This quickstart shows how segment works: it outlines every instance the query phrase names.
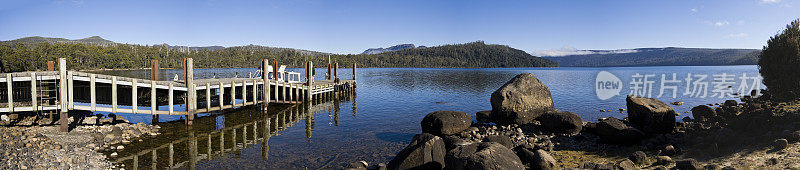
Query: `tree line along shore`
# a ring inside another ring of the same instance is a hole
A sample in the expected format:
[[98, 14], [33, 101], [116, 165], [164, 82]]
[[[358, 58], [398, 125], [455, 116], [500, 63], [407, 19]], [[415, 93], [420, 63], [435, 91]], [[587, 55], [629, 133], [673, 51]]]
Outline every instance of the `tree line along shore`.
[[160, 66], [167, 68], [180, 68], [183, 58], [194, 58], [196, 68], [240, 68], [244, 67], [253, 68], [258, 67], [258, 60], [265, 59], [276, 61], [281, 65], [300, 68], [307, 61], [312, 61], [316, 63], [328, 63], [328, 59], [344, 66], [350, 66], [355, 62], [361, 67], [432, 67], [451, 68], [468, 67], [472, 68], [489, 67], [556, 67], [556, 63], [549, 60], [533, 56], [521, 50], [502, 45], [485, 44], [481, 41], [462, 44], [446, 45], [434, 47], [411, 49], [374, 54], [333, 54], [286, 48], [277, 48], [252, 45], [232, 47], [217, 49], [195, 49], [175, 48], [164, 45], [157, 45], [149, 46], [113, 43], [109, 44], [68, 43], [60, 42], [29, 42], [5, 41], [0, 44], [0, 71], [5, 72], [15, 72], [47, 69], [46, 61], [52, 61], [63, 57], [67, 59], [69, 68], [81, 70], [149, 68], [150, 60], [160, 60]]

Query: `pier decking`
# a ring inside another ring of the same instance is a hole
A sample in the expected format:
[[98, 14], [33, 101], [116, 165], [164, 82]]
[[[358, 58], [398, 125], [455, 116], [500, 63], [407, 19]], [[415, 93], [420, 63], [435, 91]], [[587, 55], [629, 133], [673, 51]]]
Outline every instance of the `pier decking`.
[[[356, 87], [355, 72], [355, 65], [353, 65], [353, 79], [343, 80], [338, 78], [338, 65], [328, 66], [333, 72], [328, 80], [315, 81], [312, 74], [313, 65], [310, 61], [306, 63], [305, 82], [292, 82], [279, 78], [284, 77], [277, 68], [277, 61], [271, 67], [265, 59], [261, 61], [261, 71], [261, 77], [235, 78], [193, 79], [193, 60], [189, 58], [184, 59], [183, 80], [173, 81], [159, 81], [156, 75], [153, 80], [124, 77], [67, 70], [65, 58], [58, 60], [58, 71], [37, 71], [0, 74], [0, 98], [0, 114], [23, 112], [35, 112], [40, 113], [60, 111], [61, 131], [67, 131], [67, 121], [70, 111], [81, 111], [160, 115], [185, 115], [186, 124], [191, 125], [197, 113], [210, 112], [245, 106], [273, 103], [296, 104], [317, 99], [325, 95], [341, 91], [351, 91]], [[155, 59], [153, 63], [153, 76], [158, 74], [158, 63]], [[158, 108], [167, 105], [166, 109]]]

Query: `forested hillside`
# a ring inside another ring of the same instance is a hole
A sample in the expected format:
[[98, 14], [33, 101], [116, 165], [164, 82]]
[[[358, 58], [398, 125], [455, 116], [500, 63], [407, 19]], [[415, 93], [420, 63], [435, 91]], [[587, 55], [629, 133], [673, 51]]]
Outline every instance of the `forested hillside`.
[[423, 48], [406, 49], [376, 54], [340, 55], [336, 58], [359, 62], [372, 67], [438, 67], [442, 68], [453, 67], [556, 67], [559, 65], [552, 61], [538, 57], [533, 56], [521, 50], [502, 45], [486, 44], [480, 41], [463, 44], [447, 45]]
[[717, 49], [695, 48], [678, 48], [670, 47], [668, 48], [646, 48], [632, 49], [636, 52], [622, 53], [613, 53], [601, 51], [593, 51], [595, 54], [577, 55], [572, 55], [560, 57], [544, 57], [544, 58], [558, 62], [561, 67], [603, 67], [626, 66], [672, 66], [725, 65], [753, 65], [757, 63], [758, 57], [760, 50], [754, 49]]
[[296, 49], [258, 46], [254, 45], [230, 47], [220, 49], [200, 48], [172, 48], [167, 45], [159, 45], [149, 46], [100, 42], [95, 38], [93, 43], [83, 43], [79, 40], [74, 40], [34, 37], [2, 42], [0, 46], [0, 71], [9, 72], [44, 69], [47, 61], [54, 61], [58, 58], [63, 57], [67, 58], [68, 68], [77, 70], [92, 69], [115, 69], [146, 68], [150, 67], [150, 60], [160, 60], [161, 68], [179, 68], [183, 58], [187, 57], [195, 59], [195, 68], [202, 68], [258, 67], [258, 61], [265, 58], [290, 67], [302, 67], [306, 60], [314, 61], [318, 67], [327, 62], [329, 55], [332, 60], [340, 63], [340, 67], [350, 67], [354, 61], [361, 67], [532, 67], [557, 66], [554, 62], [533, 56], [523, 51], [500, 45], [488, 45], [481, 42], [416, 49], [403, 50], [371, 55], [339, 55]]

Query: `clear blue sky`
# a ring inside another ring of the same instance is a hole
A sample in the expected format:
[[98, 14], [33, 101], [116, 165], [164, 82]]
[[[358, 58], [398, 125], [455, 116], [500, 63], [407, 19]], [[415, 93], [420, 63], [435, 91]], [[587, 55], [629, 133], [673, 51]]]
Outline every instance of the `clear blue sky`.
[[330, 1], [304, 0], [274, 1], [222, 1], [216, 0], [180, 1], [166, 0], [148, 1], [142, 0], [128, 1], [62, 0], [51, 1], [33, 0], [0, 0], [0, 40], [8, 40], [31, 36], [57, 37], [77, 39], [96, 35], [116, 42], [138, 44], [161, 44], [199, 46], [219, 45], [234, 46], [251, 44], [295, 48], [334, 53], [359, 53], [368, 48], [383, 47], [404, 43], [429, 46], [469, 42], [480, 40], [493, 44], [503, 44], [530, 52], [552, 49], [618, 49], [651, 47], [761, 48], [769, 37], [775, 34], [793, 19], [800, 17], [800, 0], [749, 0], [739, 1], [717, 0], [625, 1], [603, 1], [589, 0], [532, 2], [528, 1], [474, 1], [470, 0], [438, 1], [399, 1], [377, 0], [349, 1], [344, 0]]

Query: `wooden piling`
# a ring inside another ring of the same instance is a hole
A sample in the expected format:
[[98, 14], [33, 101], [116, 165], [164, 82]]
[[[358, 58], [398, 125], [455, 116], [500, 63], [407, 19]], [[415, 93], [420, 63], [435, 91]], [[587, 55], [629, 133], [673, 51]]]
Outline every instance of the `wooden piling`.
[[279, 86], [279, 82], [280, 82], [278, 78], [278, 65], [277, 61], [272, 61], [274, 62], [273, 69], [273, 75], [275, 82], [275, 88], [274, 97], [276, 102], [280, 101], [279, 100], [278, 95]]
[[307, 87], [306, 92], [306, 96], [305, 100], [307, 101], [311, 101], [312, 100], [313, 90], [313, 83], [314, 77], [313, 70], [314, 72], [313, 62], [311, 61], [307, 61], [306, 68], [306, 85]]
[[[60, 96], [59, 103], [61, 107], [60, 111], [59, 120], [60, 125], [59, 130], [62, 132], [68, 132], [68, 110], [69, 112], [68, 104], [69, 102], [67, 94], [68, 88], [67, 81], [66, 58], [59, 58], [59, 74], [60, 78], [59, 85], [59, 92]], [[47, 64], [50, 65], [50, 62]]]
[[186, 96], [185, 105], [187, 111], [186, 120], [186, 125], [192, 125], [195, 116], [196, 110], [196, 91], [195, 87], [196, 87], [193, 83], [193, 58], [184, 58], [184, 82], [186, 86], [187, 90]]
[[264, 106], [263, 108], [266, 108], [270, 100], [270, 86], [268, 76], [268, 60], [266, 59], [262, 59], [261, 61], [262, 77], [261, 77], [263, 82], [262, 87], [262, 98]]
[[333, 68], [334, 72], [333, 71], [334, 75], [333, 73], [334, 76], [334, 80], [337, 80], [338, 78], [338, 62], [335, 62], [334, 65], [334, 70]]
[[156, 112], [157, 108], [156, 99], [157, 99], [156, 94], [155, 81], [159, 81], [159, 60], [151, 60], [151, 101], [151, 111], [153, 122], [158, 122], [159, 116]]

